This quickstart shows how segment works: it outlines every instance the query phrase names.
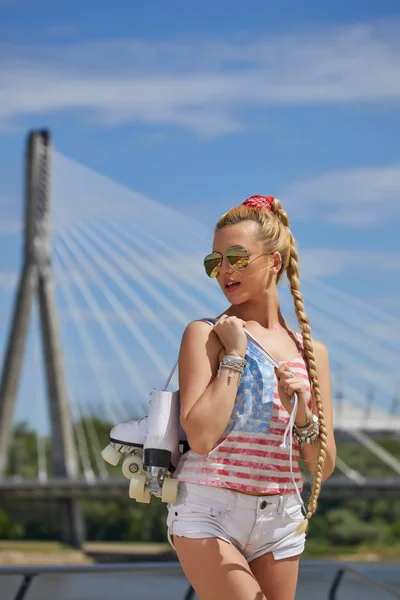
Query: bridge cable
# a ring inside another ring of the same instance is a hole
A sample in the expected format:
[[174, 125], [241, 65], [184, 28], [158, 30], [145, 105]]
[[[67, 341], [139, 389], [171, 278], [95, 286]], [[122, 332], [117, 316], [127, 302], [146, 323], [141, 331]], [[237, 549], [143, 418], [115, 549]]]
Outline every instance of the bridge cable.
[[[65, 298], [68, 309], [84, 349], [97, 386], [103, 401], [111, 422], [118, 423], [124, 416], [120, 409], [113, 389], [109, 382], [105, 366], [99, 355], [98, 351], [86, 329], [86, 326], [80, 310], [75, 305], [72, 294], [69, 287], [68, 281], [64, 274], [59, 261], [56, 262], [56, 272], [59, 283], [59, 288]], [[58, 254], [57, 247], [54, 254]]]
[[[76, 270], [72, 276], [79, 287], [80, 291], [97, 322], [101, 327], [108, 341], [116, 353], [132, 386], [139, 391], [139, 398], [145, 398], [149, 393], [147, 385], [143, 379], [139, 370], [129, 356], [127, 351], [121, 343], [105, 316], [89, 287], [84, 277], [77, 277]], [[70, 253], [76, 260], [75, 264], [79, 266], [87, 276], [88, 280], [94, 281], [104, 296], [104, 283], [92, 269], [88, 267], [89, 261], [83, 257], [74, 241], [68, 238], [68, 247], [65, 243], [65, 238], [59, 241], [68, 249]], [[147, 408], [147, 403], [141, 400], [142, 408]], [[58, 247], [59, 254], [64, 257], [62, 250]]]
[[[167, 365], [162, 357], [154, 348], [147, 338], [141, 331], [135, 323], [131, 315], [117, 298], [111, 290], [103, 290], [106, 298], [138, 342], [139, 342], [152, 361], [153, 365], [159, 369], [160, 373], [164, 376], [170, 369], [170, 365]], [[80, 245], [93, 257], [95, 261], [100, 267], [120, 288], [128, 296], [132, 299], [132, 290], [120, 276], [116, 274], [114, 269], [102, 258], [97, 256], [95, 251], [91, 250], [91, 245], [79, 238]], [[177, 348], [179, 343], [176, 337], [173, 344]]]
[[161, 318], [151, 310], [148, 306], [132, 288], [126, 282], [119, 273], [116, 272], [116, 268], [120, 270], [125, 274], [129, 274], [134, 281], [137, 287], [140, 274], [135, 271], [124, 256], [114, 251], [112, 247], [105, 244], [98, 234], [94, 233], [88, 228], [83, 225], [82, 229], [87, 240], [88, 236], [92, 242], [96, 244], [98, 248], [102, 249], [110, 264], [105, 264], [102, 258], [100, 263], [96, 257], [96, 259], [101, 268], [111, 277], [120, 288], [134, 303], [136, 308], [142, 314], [163, 333], [166, 338], [177, 350], [179, 347], [179, 340], [177, 336], [171, 333]]
[[[180, 301], [185, 300], [190, 304], [193, 309], [199, 311], [199, 314], [207, 315], [208, 311], [205, 305], [197, 301], [196, 298], [189, 294], [174, 280], [163, 273], [161, 269], [157, 268], [152, 261], [147, 258], [145, 262], [143, 260], [143, 255], [137, 252], [126, 243], [111, 232], [103, 227], [98, 230], [103, 239], [107, 238], [113, 243], [120, 248], [126, 258], [120, 264], [123, 268], [124, 272], [137, 282], [148, 293], [181, 324], [186, 325], [190, 322], [190, 316], [177, 307], [177, 305], [170, 301], [151, 283], [150, 278], [156, 278], [170, 290], [178, 296]], [[140, 261], [142, 269], [148, 275], [148, 279], [131, 266], [138, 263]]]
[[[124, 236], [129, 242], [129, 246], [138, 248], [141, 253], [139, 256], [145, 256], [149, 260], [145, 264], [146, 266], [154, 260], [159, 264], [159, 272], [164, 273], [170, 273], [171, 277], [169, 280], [170, 285], [174, 285], [179, 280], [185, 283], [185, 284], [221, 307], [217, 310], [222, 310], [223, 305], [221, 295], [214, 282], [209, 282], [204, 273], [202, 264], [203, 256], [199, 255], [198, 260], [194, 259], [188, 263], [184, 263], [185, 268], [177, 268], [177, 265], [182, 265], [182, 257], [180, 252], [176, 250], [174, 254], [171, 254], [171, 247], [167, 245], [164, 241], [147, 231], [139, 231], [137, 227], [133, 224], [129, 224], [129, 232], [124, 230], [123, 224], [119, 226], [111, 221], [110, 226], [117, 230], [119, 236]], [[134, 235], [135, 230], [142, 236], [148, 238], [151, 242], [150, 246], [146, 241], [140, 241], [139, 235]], [[189, 248], [188, 250], [184, 250], [187, 256], [193, 255], [193, 248]], [[209, 315], [210, 309], [206, 308], [201, 314], [205, 315]], [[152, 247], [160, 250], [152, 253], [151, 254]]]
[[339, 456], [336, 456], [335, 466], [349, 479], [356, 482], [357, 484], [362, 485], [366, 482], [366, 477], [362, 475], [356, 470], [347, 465]]
[[400, 476], [400, 461], [380, 445], [376, 442], [368, 435], [361, 431], [350, 430], [346, 432], [359, 442], [363, 446], [384, 463], [388, 466]]

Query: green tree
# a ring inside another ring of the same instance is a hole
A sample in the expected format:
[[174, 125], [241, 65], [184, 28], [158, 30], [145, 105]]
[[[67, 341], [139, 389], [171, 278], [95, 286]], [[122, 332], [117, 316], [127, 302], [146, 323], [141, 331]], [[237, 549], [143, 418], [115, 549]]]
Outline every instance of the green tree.
[[357, 545], [363, 543], [378, 543], [383, 538], [384, 534], [381, 528], [377, 525], [364, 522], [354, 513], [347, 509], [343, 508], [329, 511], [326, 516], [328, 537], [331, 543], [339, 545]]

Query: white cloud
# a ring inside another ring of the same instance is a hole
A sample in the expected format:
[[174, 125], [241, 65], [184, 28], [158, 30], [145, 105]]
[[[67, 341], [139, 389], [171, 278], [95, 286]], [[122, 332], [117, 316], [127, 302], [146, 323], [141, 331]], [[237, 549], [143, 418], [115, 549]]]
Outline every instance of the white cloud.
[[206, 41], [198, 39], [176, 43], [164, 42], [150, 43], [135, 39], [115, 40], [38, 47], [1, 45], [0, 78], [2, 85], [0, 96], [0, 120], [13, 120], [50, 111], [79, 111], [85, 117], [107, 125], [135, 122], [177, 126], [204, 135], [224, 134], [244, 127], [242, 115], [247, 108], [283, 104], [370, 102], [397, 101], [400, 97], [400, 23], [374, 23], [304, 34], [270, 37], [257, 41], [239, 38], [227, 41]]
[[388, 222], [392, 219], [400, 216], [400, 164], [394, 165], [363, 167], [350, 170], [332, 171], [307, 180], [296, 182], [292, 184], [284, 190], [285, 205], [290, 205], [291, 211], [296, 211], [296, 218], [313, 218], [351, 226], [365, 226], [377, 223]]

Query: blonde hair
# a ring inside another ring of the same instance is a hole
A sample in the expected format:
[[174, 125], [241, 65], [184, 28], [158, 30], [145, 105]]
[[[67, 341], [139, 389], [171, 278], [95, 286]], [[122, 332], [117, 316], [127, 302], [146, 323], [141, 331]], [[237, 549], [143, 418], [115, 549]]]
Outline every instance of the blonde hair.
[[252, 206], [242, 205], [233, 208], [221, 217], [217, 223], [215, 230], [219, 230], [226, 226], [249, 220], [256, 222], [260, 229], [260, 239], [264, 244], [267, 252], [273, 254], [276, 250], [281, 254], [282, 264], [277, 276], [277, 284], [281, 279], [285, 271], [286, 272], [294, 302], [295, 311], [300, 329], [302, 334], [304, 353], [310, 380], [313, 388], [319, 421], [320, 430], [319, 439], [319, 450], [312, 489], [304, 521], [300, 525], [298, 529], [299, 534], [307, 530], [309, 520], [317, 509], [317, 501], [321, 490], [323, 469], [326, 454], [327, 434], [313, 348], [310, 326], [304, 308], [303, 296], [300, 290], [297, 244], [290, 228], [289, 219], [279, 200], [275, 198], [271, 206], [271, 212], [266, 209], [258, 208]]

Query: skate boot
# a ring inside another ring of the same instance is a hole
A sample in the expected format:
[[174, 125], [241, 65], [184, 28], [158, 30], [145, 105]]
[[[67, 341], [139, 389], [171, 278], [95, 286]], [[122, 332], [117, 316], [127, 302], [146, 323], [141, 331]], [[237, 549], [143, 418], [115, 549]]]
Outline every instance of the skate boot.
[[157, 391], [153, 389], [150, 400], [147, 428], [143, 450], [143, 473], [137, 472], [132, 475], [130, 479], [129, 496], [140, 502], [149, 502], [151, 494], [158, 497], [164, 502], [170, 503], [175, 501], [177, 493], [178, 481], [172, 477], [180, 457], [180, 434], [181, 430], [179, 419], [179, 392]]
[[152, 495], [159, 497], [164, 502], [173, 502], [176, 497], [178, 482], [172, 476], [181, 455], [189, 449], [185, 433], [180, 425], [179, 418], [179, 392], [156, 391], [152, 390], [149, 411], [149, 415], [139, 419], [117, 425], [111, 430], [109, 444], [101, 453], [104, 460], [115, 467], [125, 455], [122, 465], [122, 472], [125, 477], [130, 480], [129, 495], [139, 502], [149, 503]]
[[170, 503], [175, 501], [177, 493], [178, 481], [172, 477], [179, 460], [181, 454], [189, 450], [189, 446], [185, 434], [180, 425], [179, 414], [180, 410], [179, 391], [169, 392], [168, 387], [178, 364], [177, 359], [161, 392], [157, 392], [154, 387], [150, 396], [149, 412], [148, 416], [138, 420], [118, 425], [111, 430], [110, 437], [110, 443], [102, 452], [103, 459], [116, 467], [123, 453], [128, 454], [122, 465], [123, 474], [130, 480], [129, 495], [139, 502], [149, 503], [152, 495], [159, 497], [163, 502]]
[[110, 432], [109, 444], [103, 450], [101, 454], [104, 460], [112, 466], [117, 466], [123, 456], [125, 456], [122, 465], [122, 473], [127, 479], [131, 479], [134, 474], [143, 472], [143, 449], [147, 428], [147, 416], [139, 419], [117, 425]]

